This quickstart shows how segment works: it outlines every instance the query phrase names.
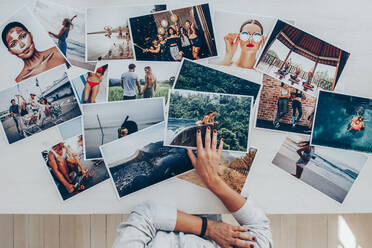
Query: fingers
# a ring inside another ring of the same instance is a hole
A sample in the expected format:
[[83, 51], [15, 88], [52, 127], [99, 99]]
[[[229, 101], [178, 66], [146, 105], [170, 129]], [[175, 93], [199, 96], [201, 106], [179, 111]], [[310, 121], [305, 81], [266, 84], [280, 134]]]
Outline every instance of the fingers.
[[252, 244], [246, 241], [239, 239], [234, 239], [233, 244], [235, 247], [244, 248], [253, 248], [256, 247]]
[[224, 140], [223, 137], [220, 141], [220, 143], [218, 149], [218, 156], [221, 156], [223, 149]]
[[205, 137], [205, 148], [207, 152], [210, 151], [211, 145], [211, 129], [209, 125], [206, 130]]
[[212, 151], [215, 151], [217, 146], [217, 131], [215, 128], [213, 131], [212, 145], [211, 147]]
[[195, 168], [197, 159], [196, 157], [190, 148], [186, 148], [187, 153], [193, 166], [194, 166]]
[[248, 232], [250, 231], [250, 229], [246, 227], [238, 225], [237, 226], [233, 226], [232, 229], [233, 231]]
[[196, 135], [197, 150], [198, 154], [202, 153], [203, 151], [203, 145], [202, 140], [201, 133], [200, 129], [198, 129]]
[[243, 240], [249, 241], [256, 242], [256, 238], [253, 236], [247, 233], [239, 231], [233, 233], [233, 237], [236, 238]]

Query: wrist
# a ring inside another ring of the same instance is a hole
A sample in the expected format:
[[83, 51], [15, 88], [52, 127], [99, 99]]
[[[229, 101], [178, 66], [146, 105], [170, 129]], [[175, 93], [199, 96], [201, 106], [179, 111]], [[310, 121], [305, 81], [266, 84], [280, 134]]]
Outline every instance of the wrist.
[[222, 186], [223, 188], [224, 181], [217, 175], [216, 175], [212, 177], [207, 184], [207, 186], [212, 192], [216, 194], [218, 191], [219, 193], [219, 188], [220, 190]]
[[213, 230], [216, 223], [213, 221], [209, 219], [208, 218], [207, 230], [206, 228], [205, 238], [212, 239], [213, 235]]

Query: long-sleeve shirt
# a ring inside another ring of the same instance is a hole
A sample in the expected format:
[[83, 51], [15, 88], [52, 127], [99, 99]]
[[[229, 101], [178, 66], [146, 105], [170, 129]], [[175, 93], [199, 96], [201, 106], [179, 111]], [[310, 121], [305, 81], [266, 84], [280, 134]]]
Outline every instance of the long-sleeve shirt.
[[[136, 207], [132, 212], [127, 222], [120, 224], [118, 228], [118, 234], [112, 248], [142, 248], [146, 247], [153, 248], [219, 248], [220, 246], [211, 240], [202, 238], [196, 235], [179, 232], [174, 232], [177, 218], [177, 208], [166, 206], [152, 202], [145, 202]], [[248, 197], [246, 203], [238, 210], [232, 214], [241, 226], [250, 228], [249, 234], [257, 238], [257, 242], [251, 243], [258, 248], [272, 248], [272, 236], [269, 221], [262, 210], [256, 206], [251, 197]]]

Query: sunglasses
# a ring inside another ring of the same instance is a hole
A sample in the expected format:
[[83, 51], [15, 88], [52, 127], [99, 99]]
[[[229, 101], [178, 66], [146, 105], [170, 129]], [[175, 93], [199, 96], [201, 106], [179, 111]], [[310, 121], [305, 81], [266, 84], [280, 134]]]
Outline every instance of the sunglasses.
[[240, 39], [243, 41], [247, 41], [251, 38], [255, 43], [256, 41], [256, 43], [261, 41], [262, 39], [262, 34], [261, 34], [257, 32], [253, 32], [255, 33], [251, 34], [247, 32], [244, 31], [240, 33]]

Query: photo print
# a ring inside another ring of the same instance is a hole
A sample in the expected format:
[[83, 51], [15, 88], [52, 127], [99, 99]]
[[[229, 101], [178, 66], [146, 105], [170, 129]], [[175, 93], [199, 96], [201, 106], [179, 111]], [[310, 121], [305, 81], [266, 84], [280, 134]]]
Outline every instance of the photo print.
[[196, 148], [196, 133], [199, 129], [204, 137], [207, 128], [216, 129], [219, 137], [224, 139], [224, 150], [235, 151], [242, 151], [246, 152], [248, 148], [248, 138], [250, 127], [250, 115], [252, 110], [253, 100], [252, 96], [231, 95], [216, 93], [210, 93], [182, 90], [171, 90], [169, 93], [169, 102], [167, 124], [165, 132], [164, 144], [168, 146], [185, 147]]
[[259, 93], [261, 87], [260, 83], [255, 82], [235, 76], [195, 62], [185, 59], [184, 59], [181, 65], [176, 81], [174, 85], [174, 89], [191, 90], [206, 92], [218, 93], [231, 94], [253, 96], [254, 100], [256, 99]]
[[164, 119], [164, 98], [154, 98], [150, 99], [142, 99], [126, 101], [91, 104], [86, 104], [82, 105], [83, 117], [83, 124], [84, 146], [86, 159], [98, 159], [102, 157], [99, 147], [102, 145], [120, 138], [124, 138], [138, 131], [165, 120]]
[[26, 80], [7, 89], [0, 91], [0, 111], [1, 115], [0, 119], [2, 124], [3, 129], [10, 144], [73, 119], [81, 115], [79, 105], [76, 99], [70, 82], [65, 71], [66, 67], [63, 65], [47, 72]]
[[352, 150], [361, 152], [372, 153], [372, 99], [349, 95], [324, 91], [320, 91], [318, 98], [314, 122], [312, 134], [311, 144], [317, 146], [322, 146], [348, 150]]
[[33, 9], [33, 13], [38, 20], [53, 40], [60, 50], [72, 65], [91, 71], [94, 71], [95, 67], [95, 63], [86, 63], [85, 52], [85, 45], [86, 41], [85, 30], [85, 11], [72, 9], [64, 5], [54, 3], [48, 0], [37, 0]]
[[143, 15], [148, 14], [166, 9], [166, 5], [129, 5], [127, 6], [115, 6], [103, 7], [87, 8], [86, 35], [87, 43], [86, 48], [87, 60], [90, 61], [124, 59], [134, 59], [131, 37], [128, 24], [128, 18], [132, 16]]
[[294, 178], [299, 180], [307, 184], [340, 203], [343, 202], [366, 162], [368, 157], [360, 153], [353, 152], [312, 146], [310, 143], [309, 137], [297, 135], [293, 135], [286, 138], [280, 149], [274, 158], [272, 163], [288, 173]]
[[174, 83], [177, 72], [179, 68], [179, 64], [170, 62], [166, 63], [153, 61], [149, 62], [145, 61], [123, 60], [118, 61], [110, 61], [109, 80], [109, 84], [108, 101], [116, 101], [125, 100], [129, 98], [138, 99], [144, 98], [163, 97], [167, 100], [168, 94], [168, 90], [172, 88]]
[[2, 36], [2, 41], [0, 45], [0, 54], [1, 62], [0, 73], [2, 76], [2, 84], [0, 88], [7, 88], [19, 82], [32, 77], [56, 67], [64, 64], [69, 65], [64, 56], [35, 17], [27, 7], [24, 7], [19, 10], [11, 17], [4, 22], [0, 27], [0, 31]]
[[[242, 191], [250, 170], [253, 164], [257, 151], [257, 149], [250, 147], [247, 153], [238, 152], [234, 152], [222, 151], [221, 158], [219, 163], [218, 172], [219, 176], [234, 190], [240, 194]], [[177, 178], [184, 180], [202, 187], [207, 188], [200, 177], [194, 169], [181, 175]]]
[[80, 135], [69, 138], [58, 143], [48, 149], [44, 150], [41, 154], [45, 161], [45, 165], [48, 170], [53, 181], [63, 201], [67, 200], [94, 187], [110, 177], [103, 160], [94, 160], [88, 161], [84, 160], [83, 149], [83, 137], [80, 133]]
[[255, 128], [261, 128], [276, 131], [288, 132], [311, 135], [316, 102], [316, 98], [267, 75], [263, 75], [263, 79], [261, 92], [258, 107]]
[[127, 195], [181, 174], [194, 168], [193, 167], [185, 149], [163, 146], [163, 142], [165, 122], [160, 123], [140, 131], [126, 138], [120, 139], [104, 145], [100, 147], [102, 154], [112, 178], [118, 197], [121, 198]]
[[218, 55], [218, 57], [212, 58], [207, 61], [211, 64], [222, 66], [226, 69], [244, 72], [248, 70], [253, 70], [257, 59], [265, 44], [269, 34], [276, 22], [276, 18], [270, 17], [260, 16], [249, 14], [237, 13], [217, 10], [214, 14], [214, 26], [217, 31], [216, 34], [216, 40]]
[[73, 86], [80, 104], [94, 103], [98, 103], [107, 102], [108, 75], [108, 64], [104, 64], [96, 69], [95, 72], [88, 72], [77, 77], [71, 80]]
[[350, 54], [349, 53], [326, 42], [281, 20], [277, 20], [272, 32], [262, 53], [256, 64], [255, 68], [259, 71], [316, 97], [318, 89], [322, 89], [332, 91], [334, 90], [348, 58]]
[[157, 61], [180, 61], [184, 58], [196, 60], [203, 58], [209, 58], [217, 55], [214, 33], [211, 17], [210, 9], [208, 4], [203, 4], [190, 7], [155, 13], [147, 15], [129, 18], [130, 28], [136, 60]]

